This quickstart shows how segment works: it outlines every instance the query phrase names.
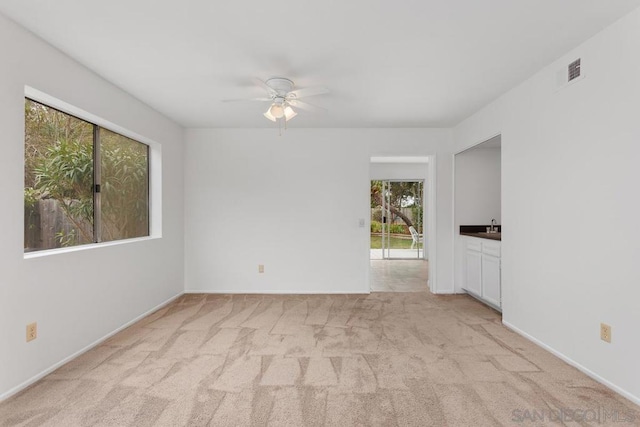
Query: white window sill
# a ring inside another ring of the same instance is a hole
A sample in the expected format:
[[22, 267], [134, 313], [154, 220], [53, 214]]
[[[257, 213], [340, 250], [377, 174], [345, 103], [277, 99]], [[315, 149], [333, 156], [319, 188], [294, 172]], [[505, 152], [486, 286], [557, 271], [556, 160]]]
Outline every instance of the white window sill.
[[50, 249], [24, 253], [24, 259], [30, 259], [62, 254], [81, 251], [126, 244], [158, 239], [163, 236], [146, 236], [143, 237], [119, 240], [108, 242], [96, 243], [81, 245], [65, 248]]

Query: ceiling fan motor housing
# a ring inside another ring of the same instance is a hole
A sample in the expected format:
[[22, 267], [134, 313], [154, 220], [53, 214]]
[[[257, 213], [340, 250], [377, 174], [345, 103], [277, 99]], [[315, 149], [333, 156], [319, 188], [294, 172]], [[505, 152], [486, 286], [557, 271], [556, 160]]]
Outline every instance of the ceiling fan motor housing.
[[279, 97], [285, 98], [288, 92], [291, 92], [294, 88], [294, 83], [290, 80], [285, 78], [281, 78], [273, 78], [269, 79], [265, 82], [268, 86], [274, 90]]

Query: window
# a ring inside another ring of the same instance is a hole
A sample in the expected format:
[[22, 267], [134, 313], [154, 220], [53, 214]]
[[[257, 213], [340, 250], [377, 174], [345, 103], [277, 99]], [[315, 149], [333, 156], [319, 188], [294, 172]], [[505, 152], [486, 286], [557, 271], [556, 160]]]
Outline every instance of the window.
[[24, 251], [28, 252], [139, 237], [149, 236], [149, 149], [147, 145], [32, 100], [25, 98], [25, 124]]

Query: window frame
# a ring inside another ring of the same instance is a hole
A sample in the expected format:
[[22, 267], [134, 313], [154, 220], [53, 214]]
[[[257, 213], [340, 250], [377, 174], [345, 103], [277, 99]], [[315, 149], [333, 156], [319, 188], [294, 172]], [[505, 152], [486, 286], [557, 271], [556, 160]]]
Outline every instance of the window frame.
[[[23, 251], [24, 259], [35, 258], [50, 255], [111, 246], [155, 239], [162, 237], [161, 220], [161, 145], [152, 140], [51, 96], [29, 86], [25, 86], [23, 101], [30, 100], [83, 121], [93, 126], [93, 204], [94, 234], [92, 243], [81, 244], [67, 247], [36, 250], [27, 252]], [[96, 183], [100, 183], [101, 162], [100, 155], [100, 128], [142, 144], [146, 147], [147, 157], [147, 235], [103, 242], [101, 237], [101, 193], [96, 191]], [[22, 125], [27, 126], [23, 115]], [[23, 228], [25, 219], [23, 215]]]

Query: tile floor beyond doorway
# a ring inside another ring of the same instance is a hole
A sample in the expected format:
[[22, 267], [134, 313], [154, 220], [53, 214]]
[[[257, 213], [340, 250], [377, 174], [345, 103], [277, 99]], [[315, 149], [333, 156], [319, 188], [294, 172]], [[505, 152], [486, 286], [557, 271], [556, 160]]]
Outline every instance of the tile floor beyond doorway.
[[376, 292], [421, 292], [428, 291], [428, 261], [424, 260], [378, 260], [372, 259], [370, 262], [370, 275], [371, 291]]

